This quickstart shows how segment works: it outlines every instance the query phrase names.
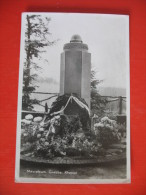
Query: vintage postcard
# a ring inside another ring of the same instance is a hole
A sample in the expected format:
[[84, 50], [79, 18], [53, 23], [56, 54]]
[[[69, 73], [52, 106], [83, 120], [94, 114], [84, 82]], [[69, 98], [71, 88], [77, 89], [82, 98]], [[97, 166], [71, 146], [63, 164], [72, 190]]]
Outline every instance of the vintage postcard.
[[28, 13], [22, 13], [21, 44], [20, 60], [19, 83], [17, 125], [17, 138], [16, 155], [15, 182], [49, 183], [74, 183], [78, 184], [83, 183], [130, 183], [130, 100], [129, 41], [129, 16], [125, 15], [103, 14], [60, 13]]

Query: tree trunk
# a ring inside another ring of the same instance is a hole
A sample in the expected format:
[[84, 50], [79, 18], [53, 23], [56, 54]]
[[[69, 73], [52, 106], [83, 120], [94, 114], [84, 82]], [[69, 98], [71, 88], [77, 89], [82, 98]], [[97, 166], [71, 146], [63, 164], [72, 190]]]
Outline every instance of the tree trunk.
[[27, 69], [26, 73], [28, 77], [27, 78], [29, 79], [26, 79], [25, 84], [25, 88], [29, 87], [30, 83], [30, 52], [31, 50], [30, 39], [31, 25], [29, 16], [27, 14], [27, 26], [28, 24], [27, 32], [27, 36], [28, 46], [26, 56], [26, 69]]

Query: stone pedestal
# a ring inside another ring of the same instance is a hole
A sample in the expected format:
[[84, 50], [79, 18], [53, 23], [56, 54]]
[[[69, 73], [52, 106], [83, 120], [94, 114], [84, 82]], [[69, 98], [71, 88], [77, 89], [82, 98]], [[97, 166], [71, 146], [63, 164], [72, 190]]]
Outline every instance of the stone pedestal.
[[79, 95], [79, 97], [84, 98], [90, 109], [90, 89], [91, 69], [91, 55], [88, 51], [88, 46], [82, 42], [82, 41], [79, 35], [74, 35], [71, 39], [70, 43], [65, 44], [64, 47], [64, 51], [61, 55], [61, 63], [60, 82], [60, 95], [67, 94], [75, 93]]

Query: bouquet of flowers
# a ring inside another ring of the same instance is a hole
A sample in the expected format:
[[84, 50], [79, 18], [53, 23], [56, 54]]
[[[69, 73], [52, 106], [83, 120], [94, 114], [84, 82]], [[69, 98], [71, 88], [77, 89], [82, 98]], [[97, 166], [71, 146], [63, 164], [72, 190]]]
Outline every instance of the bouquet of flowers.
[[100, 122], [95, 124], [94, 125], [94, 130], [97, 140], [101, 143], [103, 147], [107, 147], [112, 144], [120, 142], [121, 138], [120, 125], [119, 126], [115, 120], [112, 120], [107, 117], [102, 117], [104, 118], [101, 118]]

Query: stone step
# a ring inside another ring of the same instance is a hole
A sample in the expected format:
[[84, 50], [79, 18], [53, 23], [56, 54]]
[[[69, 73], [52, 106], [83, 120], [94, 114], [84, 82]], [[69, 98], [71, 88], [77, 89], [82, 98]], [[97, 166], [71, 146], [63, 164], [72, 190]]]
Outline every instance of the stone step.
[[123, 149], [121, 150], [126, 149], [126, 145], [124, 144], [113, 144], [111, 145], [110, 145], [109, 149]]
[[121, 149], [107, 149], [107, 153], [111, 153], [110, 154], [114, 153], [119, 154], [123, 152], [123, 150]]

